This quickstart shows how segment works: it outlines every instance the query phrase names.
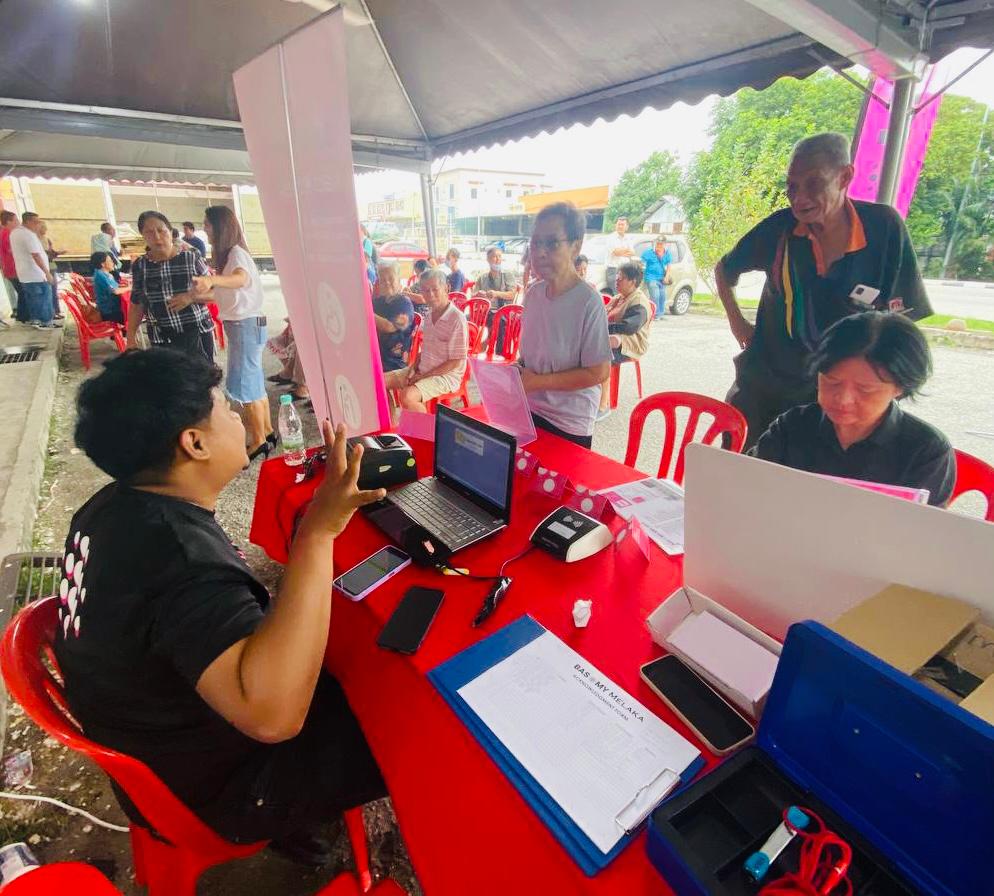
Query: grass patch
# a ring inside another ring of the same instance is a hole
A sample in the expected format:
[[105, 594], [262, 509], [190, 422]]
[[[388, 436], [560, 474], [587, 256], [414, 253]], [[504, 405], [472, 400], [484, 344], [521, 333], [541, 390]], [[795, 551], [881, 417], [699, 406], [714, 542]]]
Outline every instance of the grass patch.
[[[695, 293], [692, 299], [692, 305], [703, 306], [712, 306], [721, 310], [721, 304], [717, 296], [712, 296], [711, 294]], [[759, 299], [739, 298], [736, 300], [741, 308], [754, 309], [758, 307], [759, 303]]]
[[[921, 326], [939, 328], [945, 328], [949, 321], [957, 317], [956, 315], [936, 314], [918, 321]], [[994, 321], [989, 321], [970, 318], [964, 318], [968, 331], [974, 331], [994, 333]]]

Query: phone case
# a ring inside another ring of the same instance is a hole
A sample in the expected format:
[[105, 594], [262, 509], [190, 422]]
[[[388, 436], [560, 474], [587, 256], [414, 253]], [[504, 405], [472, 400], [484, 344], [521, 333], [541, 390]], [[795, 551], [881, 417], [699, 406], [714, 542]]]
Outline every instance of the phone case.
[[744, 721], [748, 726], [751, 732], [748, 736], [724, 749], [718, 749], [703, 735], [681, 711], [677, 706], [652, 683], [644, 673], [645, 668], [656, 663], [658, 659], [644, 664], [640, 667], [640, 678], [674, 713], [712, 753], [719, 756], [728, 754], [748, 743], [755, 738], [756, 730], [754, 724], [742, 714], [706, 681], [694, 673], [704, 687], [716, 694], [722, 702], [726, 704], [729, 710]]
[[386, 548], [375, 552], [337, 577], [333, 581], [333, 587], [340, 595], [353, 602], [361, 601], [386, 581], [399, 573], [412, 563], [410, 556], [394, 569], [386, 573], [379, 579], [358, 595], [352, 595], [341, 587], [340, 582], [354, 570], [360, 567]]

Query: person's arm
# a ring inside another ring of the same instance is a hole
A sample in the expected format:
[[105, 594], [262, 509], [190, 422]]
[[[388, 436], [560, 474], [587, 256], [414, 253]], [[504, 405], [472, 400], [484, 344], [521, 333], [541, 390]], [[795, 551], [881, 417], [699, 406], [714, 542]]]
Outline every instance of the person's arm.
[[229, 647], [204, 670], [196, 685], [199, 695], [219, 714], [247, 736], [269, 744], [293, 738], [303, 727], [322, 666], [329, 634], [334, 540], [344, 529], [358, 507], [383, 499], [385, 489], [360, 491], [357, 487], [362, 448], [358, 445], [346, 459], [346, 432], [343, 423], [333, 432], [327, 419], [322, 426], [328, 457], [323, 480], [303, 518], [292, 546], [279, 595], [270, 611], [252, 634]]
[[47, 256], [43, 253], [32, 252], [31, 254], [32, 258], [45, 277], [45, 281], [52, 282], [53, 280], [49, 268]]
[[631, 335], [636, 333], [644, 326], [648, 319], [648, 314], [645, 308], [639, 304], [633, 304], [626, 309], [621, 317], [614, 322], [609, 322], [609, 334], [620, 335]]
[[784, 414], [775, 419], [752, 447], [746, 453], [750, 456], [780, 464], [786, 464], [787, 450], [787, 428]]
[[248, 271], [241, 267], [237, 267], [229, 274], [208, 274], [204, 276], [194, 276], [192, 280], [193, 286], [191, 291], [197, 295], [206, 293], [214, 287], [240, 289], [250, 285], [250, 276]]
[[139, 261], [132, 266], [132, 277], [131, 306], [128, 310], [127, 319], [127, 348], [131, 349], [138, 348], [137, 336], [138, 328], [146, 313], [144, 303], [145, 298], [144, 283], [144, 265]]
[[418, 371], [414, 372], [412, 377], [409, 381], [413, 383], [426, 378], [434, 376], [443, 376], [458, 370], [462, 364], [466, 363], [464, 359], [457, 358], [446, 361], [427, 371]]
[[724, 308], [732, 333], [739, 345], [743, 349], [747, 348], [751, 342], [755, 331], [755, 325], [746, 320], [737, 302], [733, 286], [729, 282], [725, 273], [724, 260], [720, 260], [716, 265], [714, 270], [715, 282], [719, 298]]
[[[196, 273], [191, 277], [191, 287], [188, 291], [175, 294], [165, 302], [169, 312], [176, 313], [193, 304], [208, 304], [215, 301], [213, 286], [226, 287], [236, 289], [248, 285], [250, 278], [248, 273], [244, 268], [236, 267], [230, 275], [211, 275], [202, 256], [193, 250], [193, 265]], [[233, 284], [238, 280], [238, 285]]]
[[910, 235], [905, 224], [895, 212], [898, 237], [895, 241], [894, 251], [897, 255], [895, 280], [889, 295], [894, 299], [901, 299], [907, 316], [912, 320], [917, 321], [929, 316], [934, 312], [923, 281]]
[[377, 314], [374, 314], [374, 320], [377, 332], [390, 333], [396, 332], [397, 329], [391, 321]]
[[127, 315], [127, 337], [126, 346], [129, 350], [138, 348], [137, 334], [139, 326], [145, 315], [145, 308], [143, 304], [132, 302], [132, 303]]

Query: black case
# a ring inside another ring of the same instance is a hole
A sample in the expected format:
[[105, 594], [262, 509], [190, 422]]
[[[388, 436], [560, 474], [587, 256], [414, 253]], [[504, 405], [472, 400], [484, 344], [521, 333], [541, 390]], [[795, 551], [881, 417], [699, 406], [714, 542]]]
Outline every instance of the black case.
[[410, 445], [399, 436], [390, 432], [374, 435], [357, 436], [347, 439], [350, 449], [360, 443], [364, 449], [358, 483], [360, 489], [388, 488], [414, 481], [418, 478], [415, 459]]

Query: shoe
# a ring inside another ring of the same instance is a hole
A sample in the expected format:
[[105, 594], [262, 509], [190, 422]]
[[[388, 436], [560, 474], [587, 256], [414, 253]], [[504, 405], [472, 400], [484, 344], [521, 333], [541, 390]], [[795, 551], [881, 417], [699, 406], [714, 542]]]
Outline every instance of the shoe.
[[11, 325], [6, 319], [0, 318], [0, 328], [9, 329]]
[[605, 419], [610, 416], [612, 412], [612, 408], [607, 408], [603, 409], [598, 409], [596, 421], [599, 422]]
[[53, 315], [53, 320], [64, 320], [64, 314], [60, 313], [58, 313]]
[[310, 395], [302, 395], [298, 394], [295, 390], [291, 390], [290, 394], [293, 402], [310, 402]]
[[59, 329], [63, 328], [63, 323], [58, 321], [52, 321], [47, 323], [37, 322], [32, 325], [37, 329], [42, 330]]
[[285, 377], [281, 375], [277, 374], [267, 377], [268, 381], [272, 382], [279, 385], [289, 385], [293, 383], [292, 378]]
[[278, 440], [275, 432], [272, 432], [266, 436], [266, 440], [274, 449], [279, 441]]
[[290, 860], [302, 864], [317, 868], [324, 867], [331, 862], [333, 855], [331, 842], [321, 834], [313, 830], [305, 830], [283, 838], [273, 840], [269, 843], [268, 848]]
[[261, 456], [267, 459], [275, 446], [267, 440], [261, 443], [258, 447], [248, 454], [248, 458], [250, 462]]

